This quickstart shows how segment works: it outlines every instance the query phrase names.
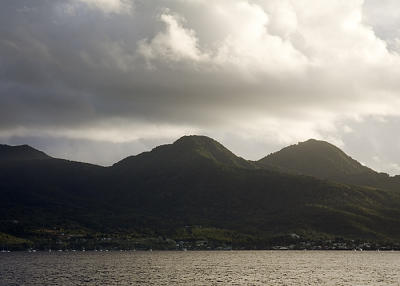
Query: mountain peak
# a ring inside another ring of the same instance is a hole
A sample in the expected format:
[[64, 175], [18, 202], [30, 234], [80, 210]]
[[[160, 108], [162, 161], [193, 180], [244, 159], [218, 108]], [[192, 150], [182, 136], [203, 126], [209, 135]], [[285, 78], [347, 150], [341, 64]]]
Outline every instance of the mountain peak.
[[34, 148], [28, 145], [24, 145], [12, 146], [8, 145], [0, 144], [0, 161], [14, 161], [33, 160], [50, 159], [48, 158], [52, 158], [46, 154], [45, 153]]
[[302, 142], [300, 142], [294, 145], [289, 146], [283, 149], [295, 147], [297, 146], [299, 150], [304, 151], [308, 151], [312, 152], [319, 151], [328, 152], [332, 154], [330, 155], [337, 154], [335, 155], [345, 156], [349, 158], [351, 157], [347, 155], [341, 150], [341, 149], [334, 145], [326, 141], [315, 139], [312, 138]]
[[324, 144], [328, 144], [332, 145], [330, 143], [325, 141], [312, 138], [309, 139], [303, 142], [299, 142], [298, 144], [312, 144], [319, 143]]
[[364, 174], [372, 174], [376, 172], [364, 166], [346, 154], [340, 149], [334, 145], [328, 142], [314, 139], [308, 139], [310, 140], [286, 147], [279, 151], [271, 154], [264, 158], [258, 161], [259, 164], [268, 167], [274, 167], [279, 169], [301, 174], [309, 175], [321, 178], [332, 179], [336, 179], [345, 176], [356, 176]]
[[173, 146], [181, 148], [183, 150], [188, 149], [186, 148], [193, 149], [194, 149], [198, 151], [204, 150], [203, 151], [219, 150], [221, 152], [227, 153], [228, 152], [233, 155], [233, 153], [231, 152], [219, 142], [209, 137], [201, 135], [187, 135], [182, 137], [177, 140], [172, 144]]
[[240, 167], [249, 167], [250, 163], [242, 158], [237, 156], [220, 143], [217, 141], [209, 137], [201, 135], [190, 135], [182, 137], [173, 143], [173, 146], [178, 148], [182, 151], [186, 151], [190, 152], [202, 157], [203, 159], [207, 159], [213, 161], [214, 163], [233, 166]]
[[136, 162], [134, 161], [150, 157], [163, 165], [168, 164], [166, 165], [176, 164], [184, 166], [185, 165], [194, 163], [195, 164], [202, 162], [206, 162], [221, 165], [240, 167], [249, 167], [253, 165], [246, 160], [240, 157], [238, 157], [217, 141], [207, 136], [195, 135], [188, 135], [180, 138], [172, 144], [162, 145], [155, 148], [152, 151], [143, 153], [133, 157], [129, 157], [115, 164], [120, 166], [129, 164], [129, 162]]
[[185, 135], [176, 140], [173, 144], [175, 145], [178, 144], [185, 144], [189, 145], [190, 144], [195, 145], [214, 144], [220, 144], [220, 143], [213, 139], [209, 137], [202, 135]]

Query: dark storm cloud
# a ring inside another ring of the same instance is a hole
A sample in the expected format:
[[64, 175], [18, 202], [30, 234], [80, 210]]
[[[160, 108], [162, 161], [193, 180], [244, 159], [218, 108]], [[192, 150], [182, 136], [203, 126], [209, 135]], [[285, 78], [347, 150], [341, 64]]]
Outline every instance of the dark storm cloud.
[[[264, 74], [255, 67], [255, 71], [250, 71], [250, 76], [239, 70], [229, 70], [229, 63], [216, 64], [217, 58], [200, 62], [191, 62], [190, 57], [176, 63], [163, 61], [167, 54], [153, 60], [154, 68], [146, 68], [147, 62], [137, 54], [138, 41], [154, 37], [163, 26], [157, 18], [163, 6], [157, 3], [137, 5], [137, 10], [131, 14], [106, 14], [102, 11], [90, 9], [82, 3], [71, 1], [41, 1], [9, 1], [2, 3], [1, 16], [1, 44], [0, 48], [2, 77], [1, 88], [3, 106], [23, 116], [12, 116], [2, 111], [2, 123], [11, 125], [26, 124], [73, 124], [115, 116], [143, 118], [156, 121], [163, 120], [196, 122], [206, 120], [203, 115], [204, 109], [220, 109], [222, 115], [225, 107], [234, 111], [243, 107], [255, 111], [273, 105], [284, 108], [286, 104], [278, 104], [290, 96], [292, 102], [311, 100], [318, 88], [310, 91], [310, 80], [286, 73], [284, 79], [279, 75]], [[174, 7], [181, 6], [180, 13], [188, 4], [164, 3]], [[218, 112], [211, 112], [207, 115], [215, 120], [219, 117]], [[328, 102], [330, 93], [326, 89], [319, 97], [326, 95]], [[59, 115], [57, 119], [53, 118], [54, 113]]]

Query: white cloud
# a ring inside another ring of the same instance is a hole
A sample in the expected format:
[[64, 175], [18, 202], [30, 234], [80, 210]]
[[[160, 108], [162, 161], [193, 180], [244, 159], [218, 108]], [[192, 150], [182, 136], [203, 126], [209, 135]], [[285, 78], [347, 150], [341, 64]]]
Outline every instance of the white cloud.
[[159, 58], [163, 60], [172, 61], [190, 60], [195, 61], [205, 60], [208, 56], [200, 51], [198, 40], [194, 31], [190, 29], [186, 29], [182, 26], [186, 19], [172, 14], [167, 10], [161, 14], [160, 19], [165, 25], [165, 31], [158, 33], [150, 42], [145, 39], [138, 42], [138, 52], [146, 58], [150, 60]]
[[[283, 71], [290, 71], [294, 70], [301, 71], [307, 64], [307, 59], [300, 51], [295, 48], [291, 42], [283, 37], [287, 35], [296, 28], [296, 21], [292, 19], [293, 15], [282, 14], [281, 10], [276, 12], [279, 16], [274, 17], [264, 10], [262, 6], [244, 1], [238, 1], [233, 4], [228, 5], [223, 1], [218, 1], [225, 4], [223, 8], [217, 6], [210, 9], [216, 9], [219, 13], [219, 20], [230, 28], [225, 37], [217, 47], [215, 53], [214, 62], [220, 65], [227, 65], [234, 64], [236, 69], [246, 69], [250, 71], [267, 72], [277, 74]], [[276, 32], [284, 34], [282, 35], [272, 34], [269, 30], [272, 21], [272, 29]], [[276, 20], [280, 16], [286, 17], [287, 21], [283, 20]]]
[[396, 0], [383, 0], [379, 1], [373, 0], [365, 0], [363, 8], [363, 23], [370, 26], [374, 31], [378, 37], [387, 42], [389, 49], [398, 52], [400, 51], [397, 38], [400, 38], [400, 16], [399, 12], [400, 8], [400, 3]]
[[[179, 61], [183, 60], [197, 62], [201, 61], [205, 70], [210, 70], [210, 66], [228, 70], [243, 70], [253, 72], [265, 72], [278, 73], [283, 70], [291, 70], [304, 67], [307, 63], [304, 55], [294, 48], [291, 42], [278, 35], [271, 34], [268, 30], [270, 19], [268, 15], [261, 6], [244, 1], [231, 2], [224, 0], [211, 2], [195, 2], [200, 5], [221, 23], [223, 33], [223, 37], [212, 43], [207, 42], [203, 44], [209, 48], [205, 50], [200, 48], [201, 44], [195, 30], [183, 27], [190, 21], [183, 16], [175, 14], [167, 9], [159, 18], [165, 25], [165, 31], [158, 33], [152, 40], [144, 39], [139, 42], [138, 52], [147, 59], [161, 61]], [[287, 35], [292, 30], [296, 24], [294, 19], [280, 20], [276, 18], [286, 14], [282, 10], [277, 12], [278, 16], [274, 18], [273, 31]], [[204, 28], [213, 34], [213, 27], [204, 22]], [[203, 14], [204, 21], [207, 21], [208, 14]]]

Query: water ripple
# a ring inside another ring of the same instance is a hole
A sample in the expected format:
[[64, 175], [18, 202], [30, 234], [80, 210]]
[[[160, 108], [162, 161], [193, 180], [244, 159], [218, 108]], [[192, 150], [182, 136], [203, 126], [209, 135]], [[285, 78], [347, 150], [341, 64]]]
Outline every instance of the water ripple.
[[221, 285], [400, 285], [400, 252], [302, 251], [246, 251], [172, 252], [155, 252], [72, 252], [66, 253], [55, 252], [17, 253], [0, 253], [0, 286], [74, 285]]

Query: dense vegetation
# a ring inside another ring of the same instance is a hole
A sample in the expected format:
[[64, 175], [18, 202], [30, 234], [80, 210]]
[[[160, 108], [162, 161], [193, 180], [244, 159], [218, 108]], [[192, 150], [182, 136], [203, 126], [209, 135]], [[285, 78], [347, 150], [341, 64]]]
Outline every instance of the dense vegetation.
[[391, 177], [385, 173], [379, 173], [361, 164], [347, 155], [341, 150], [335, 146], [327, 142], [312, 139], [295, 145], [289, 146], [277, 152], [273, 153], [258, 161], [257, 164], [265, 168], [295, 174], [299, 174], [308, 175], [323, 179], [340, 182], [346, 184], [360, 185], [365, 186], [400, 191], [400, 176]]
[[[337, 148], [323, 158], [317, 168], [323, 174], [312, 174], [302, 166], [311, 160], [318, 160], [318, 156], [308, 157], [302, 153], [292, 166], [289, 161], [267, 158], [257, 162], [251, 162], [238, 157], [214, 140], [204, 136], [184, 136], [173, 144], [159, 146], [151, 151], [127, 158], [108, 168], [52, 158], [28, 146], [20, 147], [0, 146], [0, 194], [2, 198], [2, 207], [0, 211], [0, 246], [16, 249], [29, 247], [50, 248], [73, 248], [84, 247], [88, 249], [105, 247], [132, 248], [154, 248], [173, 249], [177, 247], [208, 248], [228, 247], [241, 248], [267, 248], [278, 245], [306, 243], [312, 241], [370, 241], [389, 244], [400, 242], [400, 193], [392, 189], [383, 189], [344, 184], [303, 175], [307, 174], [329, 179], [329, 171], [333, 170], [336, 174], [355, 174], [372, 175], [376, 173], [351, 159]], [[340, 159], [335, 158], [335, 152], [341, 155]]]

